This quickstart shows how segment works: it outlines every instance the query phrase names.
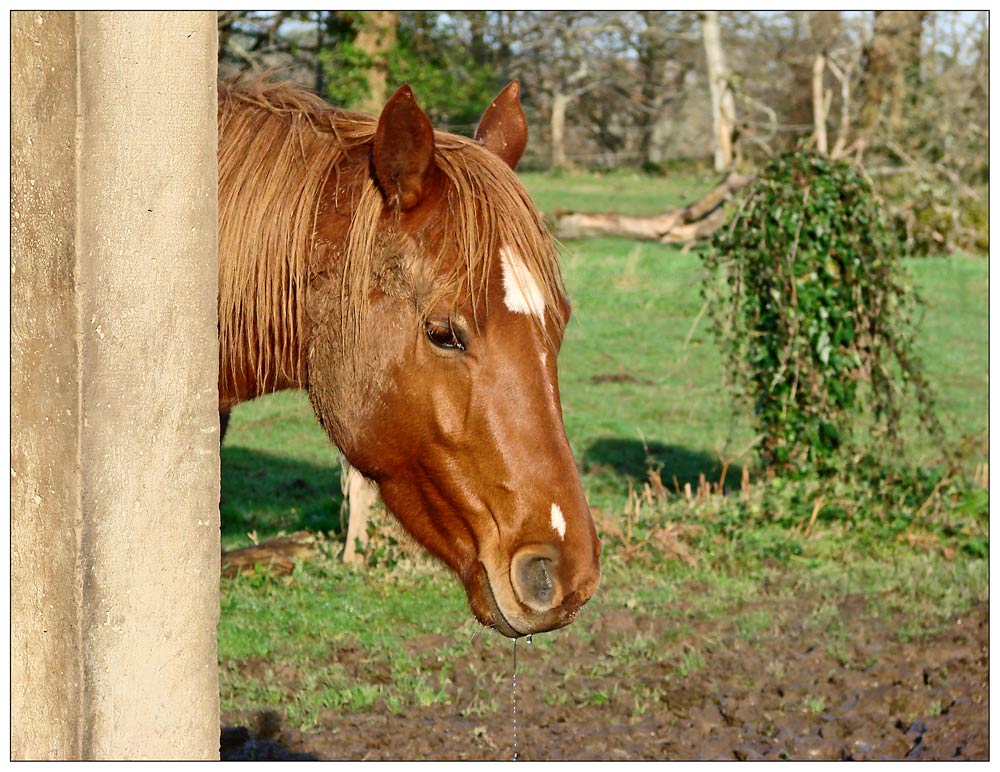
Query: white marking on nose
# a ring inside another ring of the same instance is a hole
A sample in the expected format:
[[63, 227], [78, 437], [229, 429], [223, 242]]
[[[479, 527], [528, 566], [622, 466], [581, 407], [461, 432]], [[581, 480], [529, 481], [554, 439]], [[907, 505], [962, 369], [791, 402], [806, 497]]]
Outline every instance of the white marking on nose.
[[516, 313], [533, 314], [543, 321], [545, 305], [543, 293], [521, 257], [507, 246], [500, 248], [500, 254], [503, 270], [504, 300], [507, 308]]
[[558, 532], [561, 539], [565, 537], [566, 523], [562, 512], [560, 508], [557, 504], [553, 503], [551, 507], [551, 520], [552, 528]]

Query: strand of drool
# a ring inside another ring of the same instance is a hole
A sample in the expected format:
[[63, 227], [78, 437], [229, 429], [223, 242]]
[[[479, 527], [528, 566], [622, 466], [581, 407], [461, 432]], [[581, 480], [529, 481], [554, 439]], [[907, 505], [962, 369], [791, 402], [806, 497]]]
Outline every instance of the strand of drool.
[[516, 690], [517, 668], [517, 638], [513, 638], [513, 666], [512, 689], [513, 723], [513, 761], [519, 760], [518, 744], [517, 737], [517, 694]]

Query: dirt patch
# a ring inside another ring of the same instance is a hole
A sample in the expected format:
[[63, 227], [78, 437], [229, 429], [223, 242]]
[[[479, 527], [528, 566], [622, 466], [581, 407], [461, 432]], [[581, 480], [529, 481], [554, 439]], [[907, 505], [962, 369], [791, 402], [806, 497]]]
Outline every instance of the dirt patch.
[[[581, 635], [565, 635], [550, 647], [519, 645], [517, 730], [521, 759], [989, 759], [988, 604], [979, 604], [933, 635], [901, 643], [902, 619], [872, 617], [861, 598], [847, 597], [834, 604], [796, 599], [801, 608], [743, 608], [717, 621], [698, 622], [683, 630], [659, 617], [619, 608], [575, 623], [585, 625]], [[283, 725], [280, 712], [223, 715], [222, 759], [510, 759], [512, 754], [513, 726], [510, 696], [510, 660], [498, 646], [471, 643], [467, 652], [442, 662], [439, 651], [452, 640], [426, 635], [407, 644], [423, 671], [448, 668], [450, 702], [425, 708], [411, 707], [394, 716], [386, 708], [343, 716], [328, 712], [320, 717], [320, 728], [308, 734]], [[372, 682], [380, 665], [346, 650], [337, 658], [355, 677]], [[817, 609], [826, 609], [837, 624], [817, 624]], [[261, 663], [247, 662], [248, 672]]]
[[599, 385], [609, 383], [617, 384], [620, 383], [646, 385], [651, 385], [654, 383], [649, 379], [636, 377], [630, 373], [618, 372], [618, 373], [596, 374], [589, 379], [592, 384]]

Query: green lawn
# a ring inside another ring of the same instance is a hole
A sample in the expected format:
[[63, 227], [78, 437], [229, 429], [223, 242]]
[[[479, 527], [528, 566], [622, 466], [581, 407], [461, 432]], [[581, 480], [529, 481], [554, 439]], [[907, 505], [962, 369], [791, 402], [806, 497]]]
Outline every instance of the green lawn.
[[[559, 361], [565, 425], [595, 514], [620, 524], [632, 516], [640, 538], [659, 522], [691, 522], [710, 534], [692, 542], [700, 557], [693, 568], [679, 561], [627, 561], [606, 538], [603, 591], [591, 605], [637, 603], [668, 607], [677, 587], [695, 584], [705, 590], [698, 598], [688, 598], [687, 616], [724, 615], [736, 592], [744, 600], [755, 593], [762, 573], [795, 572], [797, 584], [829, 589], [853, 582], [888, 603], [912, 603], [937, 610], [929, 626], [960, 605], [988, 596], [986, 561], [981, 554], [944, 560], [938, 541], [915, 551], [876, 532], [861, 536], [843, 523], [825, 522], [809, 537], [774, 513], [745, 521], [722, 500], [698, 508], [678, 497], [658, 501], [637, 515], [628, 498], [630, 485], [641, 485], [653, 464], [669, 489], [720, 475], [723, 460], [730, 466], [730, 486], [738, 485], [741, 467], [753, 464], [750, 421], [736, 414], [722, 385], [719, 356], [702, 313], [698, 252], [611, 238], [566, 243], [564, 268], [574, 311]], [[332, 557], [307, 564], [292, 579], [224, 581], [219, 644], [224, 707], [231, 710], [281, 704], [291, 720], [308, 726], [323, 704], [349, 710], [383, 703], [393, 710], [413, 699], [441, 700], [443, 685], [430, 681], [414, 684], [399, 643], [406, 636], [431, 633], [449, 636], [461, 648], [477, 630], [457, 582], [435, 570], [346, 569]], [[223, 546], [245, 544], [250, 530], [263, 537], [285, 529], [340, 533], [339, 459], [314, 418], [305, 393], [283, 393], [240, 406], [234, 412], [223, 450]], [[927, 304], [920, 332], [920, 347], [951, 441], [971, 437], [974, 449], [966, 461], [969, 470], [987, 458], [988, 396], [988, 263], [984, 257], [953, 256], [905, 261]], [[651, 213], [692, 200], [713, 183], [712, 179], [665, 179], [621, 172], [602, 176], [525, 174], [525, 181], [540, 207]], [[326, 652], [348, 640], [393, 661], [394, 684], [366, 689], [346, 681]], [[309, 687], [290, 695], [246, 676], [239, 664], [255, 658], [288, 663], [313, 674]], [[940, 532], [979, 535], [980, 543], [988, 540], [985, 490]], [[938, 450], [913, 437], [914, 460], [932, 461]], [[798, 493], [777, 490], [778, 500], [809, 509], [810, 502], [794, 501]], [[914, 598], [909, 572], [921, 572], [921, 597]], [[947, 603], [929, 589], [936, 586], [950, 588]], [[747, 634], [757, 634], [754, 619], [747, 619]]]
[[720, 179], [719, 175], [709, 176], [657, 177], [630, 170], [618, 170], [591, 175], [554, 175], [536, 172], [524, 173], [521, 178], [539, 209], [547, 213], [560, 209], [594, 213], [610, 211], [633, 215], [653, 215], [689, 203], [705, 193]]

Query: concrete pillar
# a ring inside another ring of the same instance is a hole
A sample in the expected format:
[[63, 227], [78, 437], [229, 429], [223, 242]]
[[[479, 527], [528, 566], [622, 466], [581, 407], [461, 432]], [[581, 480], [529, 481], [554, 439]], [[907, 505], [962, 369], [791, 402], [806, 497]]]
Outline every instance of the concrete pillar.
[[12, 757], [16, 759], [218, 758], [219, 718], [216, 642], [219, 564], [217, 356], [216, 18], [212, 12], [14, 12], [11, 17], [12, 215], [11, 306], [11, 555]]

